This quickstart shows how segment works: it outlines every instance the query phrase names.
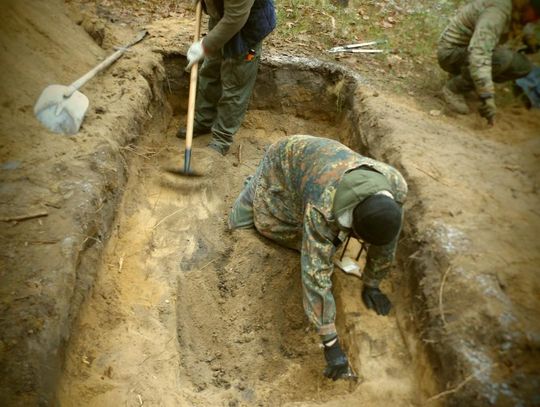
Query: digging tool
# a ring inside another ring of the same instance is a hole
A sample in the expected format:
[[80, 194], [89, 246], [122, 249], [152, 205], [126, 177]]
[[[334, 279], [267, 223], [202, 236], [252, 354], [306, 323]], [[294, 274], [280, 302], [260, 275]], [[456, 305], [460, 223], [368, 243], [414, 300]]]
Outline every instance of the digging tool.
[[[191, 67], [187, 117], [186, 130], [186, 142], [184, 160], [184, 165], [183, 169], [172, 168], [167, 170], [168, 172], [179, 175], [190, 176], [199, 176], [202, 175], [192, 170], [191, 165], [192, 142], [193, 136], [195, 106], [197, 87], [198, 63], [194, 63]], [[202, 12], [202, 8], [201, 1], [198, 1], [196, 7], [196, 14], [195, 29], [194, 42], [198, 41], [200, 37]]]
[[352, 53], [381, 53], [385, 52], [381, 49], [368, 49], [364, 47], [383, 44], [387, 42], [383, 40], [381, 41], [373, 41], [361, 43], [352, 44], [341, 46], [337, 46], [330, 49], [326, 52], [333, 53], [343, 52]]
[[130, 43], [122, 47], [83, 76], [68, 86], [65, 86], [56, 84], [50, 85], [43, 90], [34, 107], [34, 113], [39, 121], [48, 129], [53, 132], [68, 135], [76, 134], [79, 130], [89, 104], [88, 98], [78, 90], [98, 73], [104, 70], [123, 55], [129, 48], [142, 40], [147, 34], [147, 30], [141, 30], [133, 39]]

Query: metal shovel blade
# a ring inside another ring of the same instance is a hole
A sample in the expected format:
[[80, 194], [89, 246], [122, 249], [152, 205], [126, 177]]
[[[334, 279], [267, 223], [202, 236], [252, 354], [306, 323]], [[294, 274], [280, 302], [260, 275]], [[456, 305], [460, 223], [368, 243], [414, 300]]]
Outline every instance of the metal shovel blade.
[[[89, 105], [89, 99], [82, 93], [75, 90], [72, 94], [73, 89], [67, 86], [59, 85], [51, 85], [46, 87], [38, 99], [34, 107], [34, 112], [39, 121], [48, 129], [53, 132], [69, 135], [75, 134], [78, 132]], [[71, 96], [65, 98], [65, 95], [71, 93]]]

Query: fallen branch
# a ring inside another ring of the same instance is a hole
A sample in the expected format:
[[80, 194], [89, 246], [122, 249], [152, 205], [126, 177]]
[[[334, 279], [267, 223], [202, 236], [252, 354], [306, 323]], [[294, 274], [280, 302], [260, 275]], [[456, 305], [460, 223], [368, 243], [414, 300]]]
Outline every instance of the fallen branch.
[[448, 325], [447, 324], [444, 314], [443, 294], [444, 286], [448, 273], [449, 272], [451, 268], [449, 266], [443, 275], [439, 291], [439, 312], [444, 326]]
[[55, 244], [59, 242], [59, 240], [35, 240], [31, 241], [28, 241], [29, 244]]
[[242, 162], [242, 143], [239, 144], [238, 153], [238, 164], [239, 166]]
[[17, 221], [27, 220], [36, 218], [41, 217], [48, 216], [48, 212], [44, 210], [42, 210], [34, 213], [32, 213], [21, 215], [12, 216], [4, 217], [0, 217], [0, 221], [4, 222]]

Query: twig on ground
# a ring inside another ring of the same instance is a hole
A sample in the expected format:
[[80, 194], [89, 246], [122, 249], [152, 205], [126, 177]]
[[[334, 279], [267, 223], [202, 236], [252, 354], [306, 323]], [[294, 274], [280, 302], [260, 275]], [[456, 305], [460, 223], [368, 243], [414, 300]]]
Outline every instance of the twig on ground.
[[82, 246], [84, 246], [88, 240], [92, 240], [101, 245], [103, 242], [98, 238], [96, 238], [92, 236], [86, 236], [84, 240], [81, 242]]
[[438, 177], [427, 171], [417, 166], [414, 167], [426, 175], [427, 175], [436, 181], [446, 186], [450, 187], [450, 185], [444, 182]]
[[59, 242], [59, 240], [35, 240], [31, 241], [28, 241], [29, 244], [55, 244]]
[[155, 354], [151, 354], [146, 357], [143, 361], [139, 363], [139, 366], [143, 365], [146, 361], [152, 357], [156, 358], [163, 354], [167, 349], [166, 347], [171, 341], [174, 337], [173, 335], [163, 346], [163, 350]]
[[443, 397], [448, 396], [446, 395], [452, 394], [460, 390], [466, 384], [471, 380], [488, 369], [497, 366], [497, 364], [493, 364], [495, 365], [489, 365], [485, 367], [479, 371], [470, 375], [467, 377], [455, 387], [452, 389], [447, 390], [442, 392], [427, 399], [426, 402], [431, 402]]
[[120, 147], [120, 149], [133, 153], [145, 159], [149, 159], [153, 157], [154, 156], [158, 155], [168, 148], [164, 147], [158, 150], [144, 149], [140, 147], [135, 147], [131, 145], [128, 145]]
[[331, 24], [332, 28], [331, 35], [333, 37], [335, 33], [336, 25], [336, 21], [334, 17], [324, 12], [321, 13], [331, 19]]
[[173, 93], [172, 91], [170, 82], [169, 77], [165, 72], [165, 77], [169, 92], [169, 94], [173, 95], [171, 94]]
[[439, 291], [439, 311], [443, 325], [447, 326], [447, 323], [444, 314], [443, 293], [444, 287], [449, 270], [450, 271], [451, 267], [449, 266], [443, 275]]
[[197, 271], [201, 271], [208, 266], [218, 259], [218, 257], [215, 258], [209, 262], [207, 263], [202, 267]]
[[179, 212], [183, 211], [185, 209], [181, 208], [183, 209], [179, 209], [170, 214], [166, 216], [158, 222], [151, 228], [154, 229], [167, 219], [173, 216]]
[[44, 210], [40, 210], [33, 213], [31, 213], [20, 215], [8, 216], [4, 217], [0, 217], [0, 221], [4, 222], [17, 221], [27, 220], [36, 218], [41, 217], [48, 216], [48, 212]]
[[242, 161], [242, 143], [239, 144], [238, 153], [238, 165], [240, 165]]
[[121, 273], [123, 265], [124, 259], [124, 254], [122, 254], [119, 260], [118, 274], [119, 273]]
[[161, 188], [158, 193], [158, 196], [155, 202], [154, 203], [152, 210], [152, 212], [155, 212], [157, 206], [160, 200], [161, 196], [161, 190], [162, 192]]

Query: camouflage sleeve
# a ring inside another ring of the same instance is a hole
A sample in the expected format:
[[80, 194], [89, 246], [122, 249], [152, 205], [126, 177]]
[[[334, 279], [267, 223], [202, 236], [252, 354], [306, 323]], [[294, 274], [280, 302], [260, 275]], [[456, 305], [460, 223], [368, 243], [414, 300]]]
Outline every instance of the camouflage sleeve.
[[[393, 241], [386, 245], [380, 246], [370, 245], [367, 252], [366, 265], [362, 277], [364, 284], [373, 287], [378, 287], [380, 283], [387, 275], [394, 260], [399, 238], [399, 232], [398, 235]], [[402, 216], [402, 224], [403, 222], [403, 214]]]
[[335, 317], [336, 311], [335, 302], [332, 292], [332, 285], [331, 276], [333, 272], [333, 259], [336, 249], [332, 241], [331, 232], [326, 226], [326, 221], [321, 213], [308, 205], [305, 212], [302, 248], [301, 255], [301, 270], [302, 276], [304, 309], [308, 318], [316, 327], [320, 336], [330, 336], [335, 334]]
[[486, 9], [481, 15], [477, 21], [473, 35], [470, 41], [468, 49], [469, 55], [469, 63], [470, 73], [474, 83], [477, 92], [480, 97], [488, 97], [494, 95], [494, 87], [492, 79], [492, 55], [495, 48], [498, 44], [507, 22], [507, 16], [499, 9], [492, 7]]

